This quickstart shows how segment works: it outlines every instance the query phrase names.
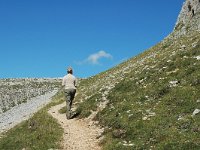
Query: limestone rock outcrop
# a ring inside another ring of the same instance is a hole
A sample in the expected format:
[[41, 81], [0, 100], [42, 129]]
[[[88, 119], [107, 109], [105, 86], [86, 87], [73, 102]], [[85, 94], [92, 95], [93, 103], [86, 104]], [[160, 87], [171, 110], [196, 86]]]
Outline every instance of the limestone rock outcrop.
[[181, 11], [179, 15], [175, 26], [174, 31], [172, 34], [175, 38], [184, 35], [188, 34], [194, 31], [196, 31], [200, 32], [200, 0], [186, 0], [183, 4]]

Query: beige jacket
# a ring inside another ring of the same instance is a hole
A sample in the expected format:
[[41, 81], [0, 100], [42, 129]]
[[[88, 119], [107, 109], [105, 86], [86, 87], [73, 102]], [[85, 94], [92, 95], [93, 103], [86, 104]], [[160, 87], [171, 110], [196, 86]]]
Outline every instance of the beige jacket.
[[63, 77], [62, 84], [62, 86], [65, 86], [65, 89], [76, 89], [76, 80], [75, 76], [71, 74], [67, 74], [67, 75]]

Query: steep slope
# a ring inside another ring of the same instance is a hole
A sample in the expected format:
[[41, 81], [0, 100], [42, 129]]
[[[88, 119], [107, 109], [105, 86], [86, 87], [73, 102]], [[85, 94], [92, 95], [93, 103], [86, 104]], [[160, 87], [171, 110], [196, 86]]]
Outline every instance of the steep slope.
[[143, 53], [109, 70], [88, 79], [81, 81], [79, 88], [79, 93], [75, 99], [82, 102], [77, 110], [81, 117], [95, 116], [95, 119], [105, 128], [103, 146], [104, 149], [200, 149], [200, 109], [200, 44], [199, 19], [200, 15], [199, 10], [199, 1], [186, 0], [182, 8], [188, 7], [188, 4], [195, 6], [194, 13], [189, 18], [185, 17], [193, 10], [188, 10], [182, 9], [175, 28], [173, 32], [164, 40]]

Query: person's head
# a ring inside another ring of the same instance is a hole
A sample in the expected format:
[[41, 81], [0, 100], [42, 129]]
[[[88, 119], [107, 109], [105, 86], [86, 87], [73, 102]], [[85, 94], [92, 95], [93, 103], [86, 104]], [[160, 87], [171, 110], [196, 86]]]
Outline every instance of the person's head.
[[73, 70], [72, 67], [68, 67], [67, 70], [68, 75], [69, 74], [73, 74]]

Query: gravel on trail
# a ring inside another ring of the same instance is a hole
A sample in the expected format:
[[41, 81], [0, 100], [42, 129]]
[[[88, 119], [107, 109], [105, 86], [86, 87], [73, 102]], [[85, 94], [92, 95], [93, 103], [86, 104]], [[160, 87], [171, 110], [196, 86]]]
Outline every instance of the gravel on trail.
[[36, 112], [50, 102], [53, 95], [54, 96], [57, 92], [57, 90], [53, 90], [53, 91], [47, 93], [43, 95], [42, 95], [32, 98], [25, 103], [23, 103], [12, 108], [4, 113], [0, 114], [0, 133], [1, 133], [10, 129], [21, 122], [28, 119]]
[[104, 129], [97, 125], [96, 125], [95, 121], [93, 121], [89, 118], [82, 119], [76, 118], [75, 118], [68, 120], [66, 119], [66, 115], [64, 114], [60, 114], [59, 111], [62, 108], [66, 106], [66, 102], [63, 103], [52, 107], [51, 107], [48, 112], [55, 118], [56, 118], [64, 130], [63, 136], [63, 140], [61, 141], [62, 149], [65, 150], [101, 150], [101, 148], [99, 144], [103, 137], [102, 134], [104, 130]]

